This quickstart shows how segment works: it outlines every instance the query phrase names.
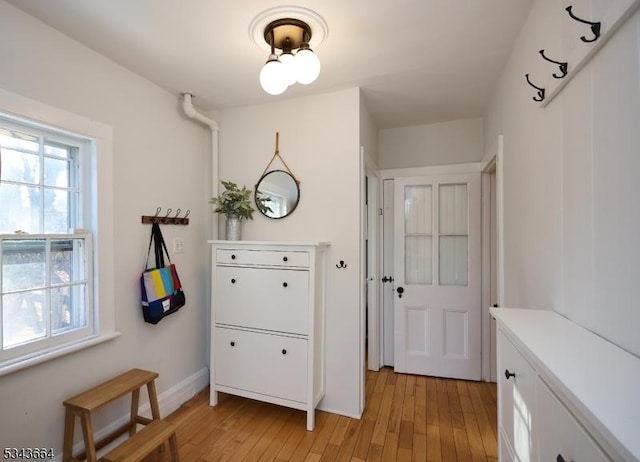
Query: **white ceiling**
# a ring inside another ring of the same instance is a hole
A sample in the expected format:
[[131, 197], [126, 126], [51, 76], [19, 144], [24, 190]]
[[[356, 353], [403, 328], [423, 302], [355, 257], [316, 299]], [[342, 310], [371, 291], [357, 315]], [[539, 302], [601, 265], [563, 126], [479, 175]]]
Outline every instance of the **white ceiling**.
[[268, 96], [260, 87], [257, 76], [268, 55], [250, 38], [249, 25], [259, 13], [282, 4], [272, 0], [7, 0], [12, 4], [173, 93], [190, 92], [195, 95], [195, 105], [205, 110], [249, 105], [358, 86], [362, 88], [367, 106], [379, 128], [407, 126], [482, 116], [487, 102], [506, 61], [513, 42], [530, 8], [532, 0], [298, 0], [295, 5], [316, 11], [328, 23], [328, 34], [324, 42], [314, 50], [321, 60], [322, 70], [317, 81], [309, 85], [295, 85], [279, 96]]

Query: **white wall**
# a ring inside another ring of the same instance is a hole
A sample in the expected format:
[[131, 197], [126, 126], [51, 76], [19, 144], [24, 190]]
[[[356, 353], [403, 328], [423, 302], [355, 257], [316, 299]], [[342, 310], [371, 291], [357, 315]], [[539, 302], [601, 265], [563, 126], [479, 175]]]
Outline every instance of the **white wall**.
[[[637, 149], [640, 144], [640, 14], [636, 12], [590, 62], [546, 108], [541, 108], [530, 99], [536, 94], [525, 82], [524, 75], [529, 71], [538, 82], [551, 70], [543, 67], [537, 50], [544, 48], [549, 56], [561, 57], [568, 47], [581, 46], [578, 37], [569, 32], [573, 26], [559, 3], [539, 0], [534, 5], [497, 87], [486, 117], [485, 141], [489, 146], [499, 134], [504, 134], [505, 300], [508, 306], [554, 309], [639, 356], [640, 338], [637, 333], [640, 317], [637, 303], [640, 299], [638, 230], [640, 226], [640, 211], [638, 207], [640, 160]], [[595, 2], [594, 16], [598, 16], [607, 2]]]
[[[205, 232], [210, 215], [208, 177], [209, 133], [181, 115], [177, 98], [5, 3], [0, 2], [0, 88], [111, 126], [114, 134], [114, 257], [116, 328], [122, 335], [116, 339], [0, 378], [0, 447], [50, 447], [60, 454], [63, 439], [64, 417], [63, 399], [134, 366], [160, 372], [157, 388], [160, 395], [201, 371], [207, 364], [206, 316], [208, 303], [206, 262], [207, 250]], [[169, 243], [178, 235], [185, 240], [185, 253], [171, 258], [177, 265], [186, 292], [187, 304], [182, 310], [154, 326], [143, 323], [139, 300], [139, 276], [144, 264], [150, 231], [149, 226], [140, 224], [142, 214], [153, 214], [158, 206], [191, 211], [189, 226], [165, 226], [163, 230]], [[93, 423], [97, 430], [128, 413], [128, 400], [120, 400]], [[142, 392], [142, 401], [146, 402], [146, 392]]]
[[440, 123], [398, 128], [384, 129], [379, 131], [379, 168], [384, 169], [417, 167], [466, 163], [480, 161], [483, 157], [483, 118], [474, 118]]
[[[314, 240], [331, 242], [328, 258], [326, 354], [327, 392], [320, 408], [350, 415], [359, 415], [359, 357], [360, 351], [359, 298], [360, 220], [359, 157], [359, 90], [355, 88], [334, 93], [221, 111], [220, 121], [220, 179], [233, 181], [252, 189], [274, 154], [276, 132], [280, 133], [280, 154], [299, 181], [301, 190], [299, 205], [291, 216], [275, 220], [269, 219], [256, 212], [253, 221], [243, 221], [242, 238], [250, 240]], [[336, 269], [336, 263], [340, 260], [345, 260], [348, 269]], [[277, 159], [271, 168], [283, 168]]]

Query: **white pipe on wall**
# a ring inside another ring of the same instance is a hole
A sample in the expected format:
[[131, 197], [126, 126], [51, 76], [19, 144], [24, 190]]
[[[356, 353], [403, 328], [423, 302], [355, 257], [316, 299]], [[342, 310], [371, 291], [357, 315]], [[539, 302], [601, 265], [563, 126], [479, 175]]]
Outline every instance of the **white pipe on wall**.
[[[214, 120], [205, 116], [196, 110], [192, 102], [193, 95], [187, 92], [181, 93], [182, 99], [182, 107], [185, 114], [189, 117], [209, 127], [211, 131], [211, 197], [218, 196], [218, 139], [219, 127], [218, 123]], [[214, 213], [212, 216], [212, 239], [217, 239], [218, 231], [218, 215]]]

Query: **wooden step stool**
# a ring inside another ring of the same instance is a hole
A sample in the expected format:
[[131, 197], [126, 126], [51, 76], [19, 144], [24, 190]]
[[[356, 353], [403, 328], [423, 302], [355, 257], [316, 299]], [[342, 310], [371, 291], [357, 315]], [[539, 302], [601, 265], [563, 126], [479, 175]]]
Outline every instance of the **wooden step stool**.
[[[97, 462], [96, 451], [112, 442], [120, 436], [128, 432], [131, 440], [136, 434], [137, 424], [147, 425], [145, 434], [135, 440], [141, 443], [148, 441], [155, 442], [161, 435], [165, 437], [158, 442], [157, 447], [169, 438], [172, 454], [177, 461], [177, 452], [175, 442], [175, 427], [170, 433], [166, 421], [150, 428], [150, 424], [160, 420], [160, 416], [154, 380], [158, 377], [157, 373], [139, 369], [133, 369], [127, 372], [94, 387], [63, 402], [66, 409], [63, 451], [63, 462], [68, 462], [85, 459], [90, 462]], [[131, 413], [129, 422], [98, 441], [94, 441], [94, 437], [91, 416], [93, 412], [121, 397], [131, 393]], [[72, 456], [75, 418], [80, 418], [85, 446], [85, 452]], [[152, 414], [152, 420], [138, 415], [138, 411], [140, 388], [146, 385]]]

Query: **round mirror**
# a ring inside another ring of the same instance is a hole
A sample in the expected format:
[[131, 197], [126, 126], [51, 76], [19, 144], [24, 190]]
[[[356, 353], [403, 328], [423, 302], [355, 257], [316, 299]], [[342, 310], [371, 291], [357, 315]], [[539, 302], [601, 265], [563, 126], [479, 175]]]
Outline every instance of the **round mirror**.
[[255, 200], [257, 208], [261, 213], [267, 217], [275, 219], [286, 217], [294, 211], [299, 201], [300, 192], [298, 183], [290, 173], [282, 170], [272, 170], [264, 174], [257, 183], [255, 191]]

